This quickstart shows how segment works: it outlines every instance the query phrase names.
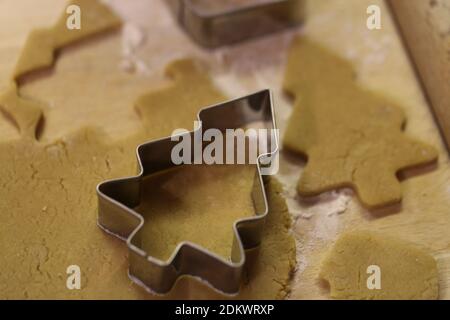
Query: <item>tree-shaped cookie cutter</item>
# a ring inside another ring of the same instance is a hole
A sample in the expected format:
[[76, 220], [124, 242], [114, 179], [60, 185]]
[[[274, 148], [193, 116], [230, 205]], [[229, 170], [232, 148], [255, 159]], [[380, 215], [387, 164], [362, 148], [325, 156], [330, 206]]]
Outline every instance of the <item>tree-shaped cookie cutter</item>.
[[179, 23], [196, 42], [205, 47], [212, 48], [234, 43], [247, 39], [278, 31], [296, 25], [302, 21], [304, 0], [264, 0], [256, 1], [246, 4], [235, 5], [228, 8], [219, 9], [215, 11], [211, 9], [211, 5], [216, 5], [221, 3], [221, 1], [207, 1], [199, 2], [195, 0], [167, 0]]
[[142, 144], [136, 149], [140, 173], [136, 176], [102, 182], [97, 186], [98, 202], [98, 225], [107, 232], [125, 241], [129, 250], [129, 275], [132, 280], [153, 293], [164, 294], [169, 292], [179, 277], [188, 275], [199, 278], [214, 288], [226, 294], [237, 294], [239, 290], [246, 260], [246, 250], [257, 248], [260, 244], [265, 219], [268, 213], [268, 206], [264, 180], [277, 163], [278, 141], [272, 96], [269, 90], [263, 90], [247, 96], [202, 109], [197, 115], [202, 124], [196, 129], [179, 135], [189, 135], [193, 140], [200, 130], [217, 129], [223, 132], [228, 129], [251, 128], [252, 124], [265, 127], [268, 133], [264, 138], [270, 139], [270, 151], [258, 153], [254, 181], [251, 195], [255, 211], [254, 216], [238, 220], [233, 224], [234, 237], [230, 260], [225, 259], [191, 242], [181, 242], [175, 249], [168, 261], [163, 261], [149, 255], [141, 247], [140, 230], [144, 223], [144, 217], [134, 210], [140, 203], [142, 182], [145, 177], [176, 167], [171, 158], [172, 149], [178, 142], [169, 137]]

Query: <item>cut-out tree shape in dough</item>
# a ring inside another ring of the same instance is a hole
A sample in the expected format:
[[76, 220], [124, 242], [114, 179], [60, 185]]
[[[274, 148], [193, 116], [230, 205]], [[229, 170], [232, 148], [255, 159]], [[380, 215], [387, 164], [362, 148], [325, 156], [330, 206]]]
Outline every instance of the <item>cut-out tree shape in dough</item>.
[[40, 102], [35, 101], [21, 97], [18, 91], [18, 81], [20, 77], [29, 73], [52, 65], [54, 60], [54, 52], [59, 49], [65, 46], [76, 42], [87, 37], [120, 26], [121, 20], [106, 6], [96, 0], [71, 0], [68, 5], [76, 5], [80, 7], [81, 11], [81, 29], [68, 29], [66, 25], [68, 14], [63, 14], [56, 23], [56, 24], [49, 28], [33, 30], [28, 37], [24, 47], [16, 65], [10, 84], [6, 91], [0, 94], [0, 106], [10, 117], [23, 135], [28, 137], [35, 138], [37, 126], [42, 116], [42, 110]]
[[390, 101], [365, 90], [356, 84], [354, 72], [350, 64], [303, 37], [295, 39], [290, 50], [284, 85], [284, 89], [295, 97], [295, 106], [284, 139], [284, 147], [307, 156], [308, 161], [297, 187], [299, 194], [305, 196], [312, 196], [333, 189], [343, 187], [352, 187], [357, 193], [362, 203], [369, 208], [374, 208], [401, 202], [401, 186], [396, 175], [400, 170], [435, 161], [438, 153], [433, 147], [407, 137], [402, 131], [406, 121], [404, 112]]

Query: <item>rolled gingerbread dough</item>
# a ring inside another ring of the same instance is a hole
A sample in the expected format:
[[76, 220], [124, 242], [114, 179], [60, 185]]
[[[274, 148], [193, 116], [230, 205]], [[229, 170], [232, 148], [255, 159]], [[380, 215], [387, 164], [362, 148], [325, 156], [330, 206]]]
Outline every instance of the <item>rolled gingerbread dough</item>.
[[[140, 143], [169, 134], [180, 126], [190, 128], [199, 109], [225, 97], [213, 85], [205, 69], [194, 69], [197, 78], [192, 79], [192, 67], [199, 67], [198, 63], [187, 59], [169, 64], [167, 74], [176, 76], [169, 87], [153, 90], [142, 97], [157, 96], [167, 98], [151, 100], [151, 105], [146, 104], [147, 99], [138, 99], [137, 107], [142, 115], [142, 126], [114, 141], [102, 131], [94, 127], [81, 127], [71, 133], [50, 141], [36, 141], [33, 135], [0, 143], [0, 234], [2, 234], [0, 264], [2, 268], [0, 275], [0, 297], [12, 299], [147, 299], [156, 298], [135, 285], [127, 276], [128, 261], [126, 247], [123, 243], [104, 233], [97, 226], [97, 202], [95, 190], [97, 184], [102, 181], [134, 174], [136, 169], [135, 148]], [[272, 299], [286, 297], [290, 276], [295, 263], [295, 241], [289, 233], [290, 219], [279, 185], [272, 182], [269, 191], [270, 218], [266, 221], [265, 236], [258, 255], [251, 266], [239, 297]], [[123, 76], [113, 72], [83, 74], [83, 82], [70, 82], [72, 71], [56, 69], [54, 76], [40, 80], [40, 92], [45, 92], [44, 101], [58, 101], [58, 108], [68, 109], [73, 92], [84, 92], [83, 88], [105, 83], [124, 95], [129, 93], [130, 85], [142, 85], [145, 79], [133, 78], [135, 82], [123, 81]], [[215, 182], [216, 191], [212, 195], [211, 203], [218, 208], [231, 208], [231, 214], [249, 214], [248, 199], [244, 193], [249, 182], [245, 173], [223, 172], [223, 183]], [[196, 280], [183, 278], [166, 298], [225, 298]], [[81, 270], [81, 290], [68, 290], [66, 284], [68, 266], [77, 265]], [[208, 243], [196, 240], [225, 256], [231, 245], [214, 234], [208, 234]], [[107, 108], [113, 97], [106, 94], [94, 100]], [[196, 219], [181, 221], [186, 230], [197, 228]], [[192, 186], [192, 196], [189, 200], [196, 206], [197, 190], [205, 186]], [[99, 48], [95, 47], [89, 55], [80, 57], [88, 64]], [[59, 90], [54, 90], [52, 77], [57, 77], [62, 85]], [[196, 175], [198, 181], [208, 181], [208, 172]], [[34, 112], [32, 108], [22, 108], [25, 117]], [[164, 228], [164, 219], [151, 226]], [[118, 114], [113, 120], [120, 125], [121, 118]], [[79, 105], [78, 116], [82, 116], [83, 105]], [[178, 78], [203, 81], [186, 81], [178, 82]], [[242, 194], [235, 198], [236, 190], [242, 190]], [[228, 231], [217, 233], [228, 237]], [[224, 222], [223, 229], [227, 230], [229, 225]], [[174, 225], [174, 233], [181, 226]], [[161, 112], [148, 111], [154, 108]], [[133, 102], [127, 106], [133, 109]], [[243, 187], [236, 189], [236, 183]], [[182, 183], [182, 179], [172, 183]], [[89, 123], [89, 115], [85, 120]]]

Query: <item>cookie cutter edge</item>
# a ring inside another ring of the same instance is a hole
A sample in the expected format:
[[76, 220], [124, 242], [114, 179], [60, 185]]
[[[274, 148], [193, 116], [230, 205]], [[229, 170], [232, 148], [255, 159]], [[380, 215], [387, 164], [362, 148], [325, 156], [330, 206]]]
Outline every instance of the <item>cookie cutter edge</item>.
[[[304, 0], [266, 0], [259, 3], [255, 3], [215, 12], [208, 12], [202, 9], [191, 0], [166, 0], [178, 22], [195, 41], [202, 46], [208, 48], [216, 48], [225, 45], [233, 44], [248, 39], [279, 31], [296, 25], [302, 22], [304, 9]], [[255, 27], [247, 27], [250, 21]]]
[[[158, 173], [176, 166], [165, 158], [161, 159], [161, 154], [151, 152], [159, 150], [169, 154], [174, 143], [170, 137], [150, 141], [138, 146], [136, 150], [139, 167], [139, 173], [135, 176], [104, 181], [97, 185], [98, 205], [98, 226], [108, 233], [126, 242], [129, 253], [129, 276], [134, 282], [153, 294], [163, 295], [169, 293], [179, 278], [186, 275], [200, 279], [214, 289], [226, 295], [234, 295], [239, 292], [246, 259], [246, 251], [258, 248], [261, 241], [264, 222], [269, 210], [264, 181], [265, 176], [261, 172], [261, 168], [273, 164], [263, 163], [263, 159], [278, 161], [279, 142], [272, 94], [268, 88], [246, 96], [203, 108], [196, 115], [203, 125], [208, 113], [219, 112], [221, 117], [215, 116], [206, 120], [222, 125], [221, 129], [228, 129], [228, 125], [233, 124], [232, 129], [242, 128], [242, 126], [256, 121], [270, 122], [271, 136], [274, 146], [270, 152], [258, 154], [252, 193], [255, 215], [235, 221], [233, 225], [233, 242], [230, 261], [223, 258], [194, 243], [187, 241], [180, 242], [166, 262], [149, 255], [135, 243], [135, 238], [139, 241], [138, 234], [144, 223], [144, 217], [133, 209], [138, 206], [141, 198], [141, 181], [147, 176]], [[236, 114], [234, 109], [243, 108], [254, 113], [252, 118], [238, 117], [226, 118]], [[204, 127], [201, 126], [187, 133], [192, 136]], [[214, 128], [209, 122], [207, 126]], [[149, 171], [148, 165], [153, 166]]]

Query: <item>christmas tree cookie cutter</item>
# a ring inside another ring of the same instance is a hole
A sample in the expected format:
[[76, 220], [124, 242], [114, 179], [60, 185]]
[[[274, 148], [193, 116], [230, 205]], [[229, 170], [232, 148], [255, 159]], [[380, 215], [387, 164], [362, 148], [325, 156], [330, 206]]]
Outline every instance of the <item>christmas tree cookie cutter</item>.
[[258, 154], [251, 197], [256, 215], [235, 221], [233, 228], [234, 237], [230, 259], [225, 259], [191, 242], [179, 243], [169, 259], [166, 262], [151, 256], [140, 247], [139, 231], [144, 223], [144, 217], [134, 210], [140, 203], [142, 182], [145, 177], [162, 172], [176, 166], [171, 159], [172, 148], [178, 143], [169, 137], [145, 143], [137, 147], [137, 156], [140, 170], [137, 176], [106, 181], [97, 185], [98, 205], [98, 224], [100, 228], [126, 242], [129, 250], [129, 275], [132, 280], [152, 293], [165, 294], [169, 292], [181, 276], [188, 275], [198, 278], [220, 292], [231, 295], [239, 292], [246, 261], [246, 250], [258, 248], [261, 242], [263, 226], [268, 212], [268, 206], [264, 180], [277, 163], [278, 147], [278, 135], [274, 113], [272, 96], [270, 90], [263, 90], [247, 96], [202, 109], [197, 115], [202, 125], [195, 130], [181, 134], [195, 137], [196, 132], [209, 128], [217, 129], [223, 132], [228, 129], [250, 128], [255, 123], [259, 129], [262, 123], [269, 133], [265, 138], [270, 139], [270, 151]]
[[[179, 23], [196, 42], [205, 47], [212, 48], [234, 43], [247, 39], [282, 30], [296, 25], [302, 21], [303, 11], [303, 0], [257, 0], [243, 4], [235, 5], [223, 6], [224, 1], [184, 0], [167, 0]], [[217, 6], [216, 10], [211, 6]], [[222, 2], [222, 8], [219, 7]]]

